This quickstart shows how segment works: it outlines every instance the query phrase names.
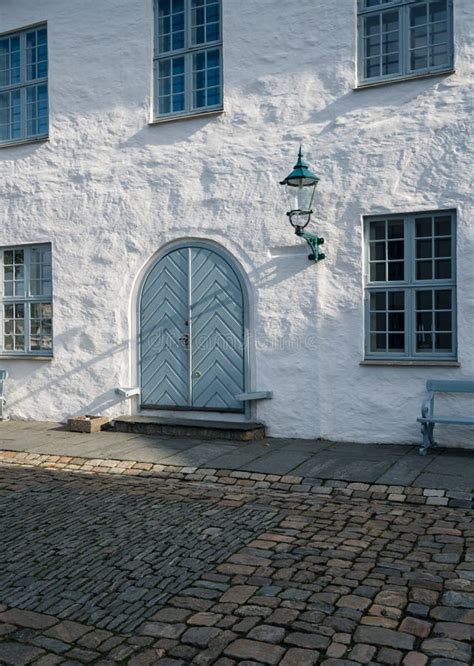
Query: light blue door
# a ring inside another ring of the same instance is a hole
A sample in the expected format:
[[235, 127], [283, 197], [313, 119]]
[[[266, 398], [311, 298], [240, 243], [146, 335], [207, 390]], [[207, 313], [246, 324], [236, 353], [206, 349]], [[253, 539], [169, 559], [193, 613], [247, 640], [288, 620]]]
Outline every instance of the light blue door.
[[243, 404], [234, 397], [245, 390], [244, 303], [242, 288], [239, 278], [227, 259], [207, 247], [193, 246], [174, 250], [158, 260], [147, 275], [143, 286], [140, 307], [140, 353], [142, 409], [153, 408], [189, 409], [223, 411], [243, 411]]

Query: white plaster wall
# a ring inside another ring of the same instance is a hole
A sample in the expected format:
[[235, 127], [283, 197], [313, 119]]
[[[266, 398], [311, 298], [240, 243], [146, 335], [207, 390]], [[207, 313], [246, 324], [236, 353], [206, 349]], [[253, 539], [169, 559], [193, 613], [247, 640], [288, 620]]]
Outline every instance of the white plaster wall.
[[[470, 131], [473, 0], [455, 0], [456, 73], [355, 91], [355, 0], [299, 0], [298, 4], [275, 0], [224, 0], [224, 48], [225, 114], [151, 126], [152, 0], [41, 0], [1, 0], [0, 32], [48, 20], [50, 71], [50, 138], [49, 142], [0, 149], [0, 244], [53, 241], [55, 355], [52, 361], [0, 360], [0, 367], [8, 369], [8, 409], [14, 418], [63, 420], [72, 413], [125, 413], [131, 406], [117, 403], [113, 387], [135, 383], [132, 295], [136, 278], [150, 257], [167, 242], [188, 237], [212, 239], [231, 251], [249, 276], [255, 335], [253, 388], [274, 390], [274, 400], [258, 404], [256, 417], [266, 422], [273, 436], [321, 437], [366, 442], [418, 442], [419, 432], [416, 422], [426, 378], [474, 378], [474, 238], [472, 220]], [[384, 212], [405, 212], [456, 207], [458, 215], [459, 368], [363, 367], [362, 215]], [[327, 259], [316, 266], [306, 260], [306, 249], [289, 231], [279, 181], [292, 166], [300, 140], [311, 165], [322, 176], [317, 197], [318, 230], [325, 238]], [[469, 431], [450, 429], [446, 441], [467, 443], [473, 436]]]

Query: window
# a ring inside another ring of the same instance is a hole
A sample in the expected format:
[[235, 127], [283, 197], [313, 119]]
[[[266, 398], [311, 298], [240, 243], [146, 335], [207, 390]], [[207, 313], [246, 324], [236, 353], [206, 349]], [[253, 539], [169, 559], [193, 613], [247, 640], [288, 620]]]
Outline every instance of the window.
[[0, 256], [2, 275], [1, 308], [0, 312], [1, 328], [0, 353], [5, 356], [12, 355], [52, 355], [52, 287], [51, 264], [51, 249], [49, 245], [11, 247], [0, 249]]
[[434, 73], [452, 69], [453, 62], [452, 13], [452, 0], [359, 0], [358, 30], [359, 38], [359, 82], [364, 84], [429, 73]]
[[155, 0], [155, 53], [154, 60], [155, 82], [155, 117], [160, 118], [189, 115], [222, 108], [222, 72], [221, 9], [220, 0]]
[[5, 144], [32, 139], [48, 137], [48, 79], [47, 30], [45, 25], [27, 30], [0, 36], [0, 144]]
[[456, 298], [455, 259], [455, 212], [441, 212], [369, 218], [365, 220], [366, 258], [365, 294], [366, 312], [366, 358], [418, 359], [437, 359], [448, 360], [456, 358], [455, 312]]

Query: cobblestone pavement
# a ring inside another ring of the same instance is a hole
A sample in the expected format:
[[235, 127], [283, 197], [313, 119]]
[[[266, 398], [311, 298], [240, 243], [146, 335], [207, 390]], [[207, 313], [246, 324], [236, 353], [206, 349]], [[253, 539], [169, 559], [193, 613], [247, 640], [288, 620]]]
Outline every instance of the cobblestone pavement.
[[344, 483], [339, 493], [313, 492], [311, 486], [291, 479], [271, 481], [253, 479], [248, 475], [229, 476], [186, 470], [167, 476], [146, 463], [117, 463], [105, 468], [97, 462], [85, 469], [67, 459], [8, 462], [8, 456], [0, 466], [0, 663], [46, 665], [115, 664], [177, 666], [187, 664], [226, 666], [260, 664], [346, 666], [369, 663], [442, 666], [473, 663], [474, 621], [474, 512], [468, 508], [409, 502], [409, 489], [400, 488], [391, 495], [405, 496], [406, 501]]

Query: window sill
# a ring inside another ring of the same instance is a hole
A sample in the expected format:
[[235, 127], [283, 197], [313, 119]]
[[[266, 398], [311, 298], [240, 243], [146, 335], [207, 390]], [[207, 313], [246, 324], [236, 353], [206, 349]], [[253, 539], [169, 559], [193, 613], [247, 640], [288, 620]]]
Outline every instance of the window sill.
[[184, 120], [194, 119], [212, 116], [224, 115], [225, 113], [224, 109], [220, 108], [202, 112], [196, 113], [195, 112], [187, 114], [171, 116], [168, 116], [160, 118], [155, 118], [147, 124], [151, 125], [155, 125], [159, 124], [179, 121]]
[[461, 367], [461, 365], [458, 361], [452, 360], [401, 360], [389, 359], [385, 360], [379, 359], [367, 359], [360, 362], [359, 365], [364, 366], [378, 366], [401, 367]]
[[414, 80], [438, 77], [445, 77], [454, 73], [455, 73], [455, 69], [450, 68], [442, 71], [418, 74], [412, 74], [396, 78], [371, 82], [363, 82], [352, 88], [355, 91], [363, 90], [369, 88], [395, 84]]
[[0, 354], [0, 362], [3, 362], [11, 360], [37, 361], [50, 361], [54, 360], [54, 356], [38, 355], [28, 354], [30, 355], [24, 354], [10, 355], [4, 354]]
[[49, 142], [49, 136], [42, 136], [44, 137], [33, 138], [21, 139], [14, 141], [6, 143], [0, 143], [0, 149], [4, 149], [17, 146], [31, 144], [44, 143]]

